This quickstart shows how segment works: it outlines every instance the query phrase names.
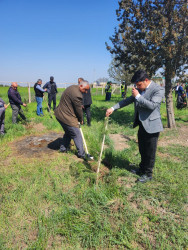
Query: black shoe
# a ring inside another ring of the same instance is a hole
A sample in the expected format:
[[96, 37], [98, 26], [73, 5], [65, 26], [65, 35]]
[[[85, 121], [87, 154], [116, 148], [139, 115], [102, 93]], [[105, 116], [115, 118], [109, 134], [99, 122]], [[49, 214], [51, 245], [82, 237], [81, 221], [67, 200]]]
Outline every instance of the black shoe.
[[140, 176], [144, 174], [143, 173], [140, 169], [131, 169], [130, 172], [132, 173]]
[[86, 156], [78, 156], [77, 154], [77, 157], [82, 159], [87, 162], [87, 161], [91, 161], [94, 160], [94, 157], [89, 154], [84, 155]]
[[59, 152], [62, 153], [67, 153], [67, 149], [61, 150], [63, 149], [59, 149]]
[[152, 180], [152, 176], [142, 175], [141, 177], [137, 179], [137, 183], [138, 182], [144, 183]]
[[86, 162], [88, 162], [88, 158], [85, 156], [84, 157], [80, 157]]
[[23, 124], [26, 125], [31, 122], [30, 120], [26, 119], [27, 120], [23, 120]]
[[94, 157], [89, 154], [86, 155], [86, 156], [89, 161], [95, 160], [94, 159]]
[[77, 155], [77, 157], [82, 159], [87, 162], [88, 161], [88, 157], [87, 159], [86, 154], [85, 156], [81, 156]]

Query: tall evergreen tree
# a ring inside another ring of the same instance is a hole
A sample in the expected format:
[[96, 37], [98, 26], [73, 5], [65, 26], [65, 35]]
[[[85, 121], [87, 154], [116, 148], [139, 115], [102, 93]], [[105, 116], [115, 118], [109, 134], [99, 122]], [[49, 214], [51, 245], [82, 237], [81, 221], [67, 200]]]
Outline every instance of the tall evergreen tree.
[[187, 38], [188, 14], [188, 0], [122, 0], [119, 3], [119, 8], [116, 12], [119, 23], [119, 27], [115, 30], [115, 34], [110, 39], [112, 46], [106, 43], [107, 48], [117, 61], [124, 65], [125, 69], [131, 73], [141, 68], [141, 65], [145, 65], [145, 70], [152, 76], [159, 69], [164, 68], [166, 104], [168, 123], [168, 127], [171, 128], [175, 127], [175, 122], [172, 95], [172, 78], [186, 70], [188, 62], [188, 42]]

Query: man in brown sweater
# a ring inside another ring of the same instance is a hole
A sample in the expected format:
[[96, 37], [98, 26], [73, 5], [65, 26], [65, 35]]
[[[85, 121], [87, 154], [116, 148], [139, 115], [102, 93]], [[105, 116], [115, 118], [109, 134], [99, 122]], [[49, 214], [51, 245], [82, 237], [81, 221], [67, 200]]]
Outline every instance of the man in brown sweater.
[[60, 152], [67, 152], [71, 139], [73, 139], [75, 144], [78, 151], [78, 157], [84, 159], [85, 157], [85, 152], [83, 147], [83, 143], [81, 133], [79, 127], [79, 123], [83, 125], [83, 109], [82, 111], [83, 100], [82, 93], [87, 93], [88, 89], [89, 91], [89, 86], [88, 82], [82, 81], [79, 86], [77, 85], [73, 85], [67, 88], [63, 93], [61, 97], [60, 102], [58, 106], [55, 110], [54, 113], [56, 117], [56, 118], [61, 125], [65, 132], [63, 139], [62, 145], [60, 147]]

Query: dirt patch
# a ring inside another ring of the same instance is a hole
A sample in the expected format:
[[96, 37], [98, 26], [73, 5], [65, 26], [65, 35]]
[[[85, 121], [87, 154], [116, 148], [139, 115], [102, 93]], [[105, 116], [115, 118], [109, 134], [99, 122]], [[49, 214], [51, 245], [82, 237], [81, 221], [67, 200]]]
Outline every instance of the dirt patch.
[[173, 159], [173, 161], [178, 163], [182, 161], [181, 160], [177, 158], [177, 157], [167, 153], [164, 153], [157, 151], [157, 155], [161, 158], [169, 158]]
[[181, 220], [180, 215], [173, 213], [167, 210], [160, 205], [156, 207], [153, 207], [148, 200], [143, 200], [143, 203], [145, 207], [145, 210], [147, 210], [154, 215], [157, 215], [161, 217], [166, 216], [167, 216], [174, 219], [175, 221], [180, 220]]
[[[176, 144], [184, 146], [188, 146], [188, 126], [184, 125], [181, 125], [183, 126], [177, 128], [177, 130], [174, 130], [174, 134], [173, 131], [171, 129], [165, 128], [164, 132], [162, 133], [168, 133], [168, 131], [172, 131], [171, 135], [169, 136], [165, 135], [163, 138], [159, 137], [159, 139], [158, 146], [165, 147], [171, 145]], [[109, 134], [110, 139], [113, 141], [114, 147], [115, 150], [119, 150], [120, 151], [129, 148], [128, 142], [132, 140], [135, 140], [137, 143], [137, 138], [136, 138], [132, 136], [127, 136], [120, 134]], [[107, 145], [105, 145], [105, 148], [107, 148]]]
[[[159, 138], [159, 140], [158, 145], [162, 147], [165, 147], [171, 145], [176, 144], [184, 146], [188, 146], [188, 126], [182, 125], [182, 126], [177, 128], [177, 130], [174, 130], [174, 135], [166, 136], [165, 136], [161, 138]], [[164, 131], [164, 133], [170, 131], [167, 127]]]
[[35, 123], [31, 122], [25, 125], [25, 126], [27, 130], [33, 130], [37, 131], [37, 133], [43, 132], [46, 128], [42, 123]]
[[37, 158], [41, 156], [42, 154], [46, 154], [46, 156], [53, 155], [54, 155], [54, 151], [58, 151], [60, 146], [62, 142], [62, 133], [50, 133], [48, 134], [33, 136], [25, 137], [18, 141], [15, 141], [12, 143], [10, 145], [13, 150], [13, 155], [17, 157], [32, 158]]
[[[109, 168], [108, 168], [105, 166], [101, 165], [100, 168], [99, 175], [99, 179], [101, 179], [109, 173]], [[91, 163], [91, 167], [92, 171], [97, 172], [98, 164], [94, 163]]]
[[121, 199], [117, 198], [117, 199], [109, 201], [107, 204], [107, 205], [112, 211], [117, 212], [124, 208], [123, 201], [122, 203]]
[[[47, 156], [55, 156], [55, 150], [57, 153], [62, 142], [63, 133], [58, 133], [52, 132], [48, 134], [42, 134], [34, 136], [29, 136], [10, 143], [11, 149], [12, 147], [13, 156], [24, 158], [37, 158], [44, 154]], [[185, 146], [188, 146], [188, 126], [185, 125], [178, 128], [176, 132], [173, 137], [173, 133], [169, 136], [165, 136], [159, 140], [159, 145], [164, 147], [170, 144], [177, 144]], [[110, 134], [109, 136], [113, 141], [115, 150], [121, 150], [129, 148], [128, 142], [135, 139], [135, 138], [122, 135], [123, 134]], [[27, 128], [31, 130], [33, 129], [39, 133], [45, 130], [45, 126], [41, 123], [37, 124], [30, 123]], [[107, 174], [109, 170], [104, 167], [101, 171], [101, 175], [103, 176]], [[169, 131], [165, 129], [164, 133]], [[92, 168], [95, 170], [95, 167]], [[165, 156], [168, 157], [168, 155]], [[132, 187], [132, 182], [131, 185]]]
[[135, 194], [136, 193], [131, 192], [128, 196], [127, 200], [130, 201], [132, 201]]
[[121, 186], [123, 186], [127, 188], [131, 188], [136, 185], [136, 178], [132, 177], [119, 177], [117, 181], [117, 183]]
[[[130, 147], [128, 144], [128, 142], [132, 140], [134, 138], [130, 137], [120, 134], [109, 134], [110, 139], [113, 141], [114, 149], [118, 151], [120, 151], [126, 149]], [[105, 145], [105, 148], [107, 148], [107, 145]]]

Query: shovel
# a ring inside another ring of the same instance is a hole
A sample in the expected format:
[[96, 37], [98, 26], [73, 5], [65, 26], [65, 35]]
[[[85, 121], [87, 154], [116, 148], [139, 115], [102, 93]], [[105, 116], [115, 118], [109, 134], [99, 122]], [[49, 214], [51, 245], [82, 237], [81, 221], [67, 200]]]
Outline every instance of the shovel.
[[96, 185], [98, 185], [99, 172], [100, 168], [100, 167], [102, 156], [103, 151], [104, 147], [105, 138], [108, 124], [109, 118], [110, 117], [106, 117], [105, 119], [105, 121], [106, 119], [105, 130], [102, 143], [101, 148], [100, 156], [99, 159], [98, 163], [97, 174]]
[[[89, 152], [88, 152], [87, 144], [86, 144], [85, 138], [84, 138], [83, 132], [81, 128], [81, 126], [80, 126], [80, 132], [81, 132], [81, 135], [83, 140], [84, 146], [85, 147], [86, 153], [87, 154], [87, 157], [89, 160], [93, 160], [95, 158], [89, 154]], [[80, 125], [80, 124], [79, 124]]]

